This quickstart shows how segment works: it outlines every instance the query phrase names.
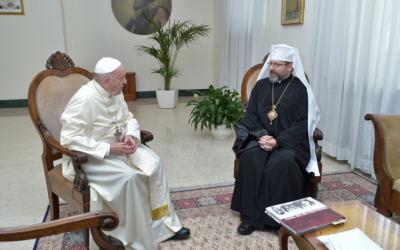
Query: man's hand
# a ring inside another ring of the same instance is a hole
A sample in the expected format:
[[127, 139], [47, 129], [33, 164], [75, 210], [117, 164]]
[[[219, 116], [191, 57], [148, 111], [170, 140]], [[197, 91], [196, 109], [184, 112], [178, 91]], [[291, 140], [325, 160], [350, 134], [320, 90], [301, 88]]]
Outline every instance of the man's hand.
[[124, 144], [125, 143], [129, 146], [131, 146], [133, 151], [132, 153], [136, 152], [137, 148], [137, 145], [135, 141], [131, 135], [126, 135], [124, 140]]
[[266, 135], [264, 136], [259, 138], [259, 143], [261, 148], [267, 151], [272, 151], [275, 147], [277, 142], [276, 141], [272, 136]]
[[14, 5], [11, 1], [7, 3], [8, 8], [9, 7], [13, 7]]
[[111, 143], [110, 146], [110, 154], [112, 155], [121, 156], [125, 155], [129, 155], [133, 153], [133, 147], [128, 145], [128, 144], [124, 142], [120, 142], [118, 143]]
[[120, 156], [129, 155], [133, 153], [137, 150], [137, 145], [131, 135], [126, 135], [128, 136], [125, 136], [124, 142], [116, 143], [111, 143], [110, 146], [110, 154]]

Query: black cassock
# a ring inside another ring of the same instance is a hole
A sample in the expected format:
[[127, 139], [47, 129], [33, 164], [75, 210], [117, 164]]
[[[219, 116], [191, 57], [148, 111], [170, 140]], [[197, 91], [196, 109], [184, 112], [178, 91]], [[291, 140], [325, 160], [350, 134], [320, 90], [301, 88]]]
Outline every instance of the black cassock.
[[[241, 213], [241, 221], [259, 229], [267, 229], [271, 227], [279, 227], [279, 224], [265, 213], [266, 207], [310, 196], [310, 174], [305, 170], [311, 158], [308, 134], [308, 99], [307, 90], [299, 78], [295, 77], [285, 92], [276, 108], [277, 116], [271, 125], [267, 115], [272, 109], [272, 84], [268, 77], [258, 81], [253, 89], [242, 123], [235, 126], [237, 137], [233, 147], [234, 154], [240, 154], [240, 165], [236, 181], [231, 205], [231, 209]], [[256, 137], [261, 137], [265, 135], [273, 136], [280, 146], [272, 151], [266, 151], [261, 148]], [[284, 90], [293, 77], [292, 75], [279, 83], [275, 83], [274, 103], [276, 104]]]

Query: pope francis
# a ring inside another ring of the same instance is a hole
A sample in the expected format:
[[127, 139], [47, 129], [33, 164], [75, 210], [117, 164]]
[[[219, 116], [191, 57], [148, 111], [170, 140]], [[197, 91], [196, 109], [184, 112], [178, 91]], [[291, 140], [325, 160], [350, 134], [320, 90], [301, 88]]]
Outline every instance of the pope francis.
[[[94, 79], [81, 87], [71, 99], [61, 117], [62, 128], [61, 133], [61, 145], [66, 148], [87, 153], [89, 161], [82, 166], [89, 179], [90, 193], [90, 210], [113, 209], [118, 214], [120, 222], [118, 227], [110, 234], [122, 241], [127, 249], [154, 249], [157, 243], [170, 238], [182, 238], [190, 235], [190, 231], [182, 226], [170, 200], [169, 189], [160, 157], [140, 142], [140, 132], [138, 122], [129, 111], [122, 92], [123, 87], [126, 82], [124, 66], [116, 59], [104, 57], [96, 65]], [[64, 156], [62, 164], [63, 174], [68, 180], [73, 181], [75, 175], [71, 158]], [[90, 249], [98, 249], [94, 242], [91, 238], [90, 243]]]

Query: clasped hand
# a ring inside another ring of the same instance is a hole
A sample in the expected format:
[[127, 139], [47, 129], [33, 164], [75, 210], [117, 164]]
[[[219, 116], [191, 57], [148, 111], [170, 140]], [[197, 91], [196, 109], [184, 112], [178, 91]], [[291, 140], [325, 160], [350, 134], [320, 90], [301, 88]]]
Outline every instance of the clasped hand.
[[260, 147], [266, 151], [272, 151], [275, 147], [276, 145], [276, 141], [272, 136], [266, 135], [259, 138], [258, 142], [260, 146]]
[[113, 143], [110, 144], [110, 154], [118, 156], [129, 155], [133, 153], [137, 150], [137, 145], [135, 141], [132, 137], [131, 135], [126, 135], [125, 138], [123, 142]]

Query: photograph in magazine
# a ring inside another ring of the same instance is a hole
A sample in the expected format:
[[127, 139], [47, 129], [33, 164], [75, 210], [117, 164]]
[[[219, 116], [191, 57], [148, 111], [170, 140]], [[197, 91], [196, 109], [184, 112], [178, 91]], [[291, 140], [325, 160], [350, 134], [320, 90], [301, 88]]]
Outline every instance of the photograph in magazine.
[[287, 219], [293, 217], [301, 216], [307, 214], [311, 212], [317, 212], [315, 211], [326, 209], [326, 206], [310, 197], [306, 198], [282, 204], [277, 205], [270, 207], [269, 213], [270, 212], [272, 212], [277, 218], [282, 219]]

